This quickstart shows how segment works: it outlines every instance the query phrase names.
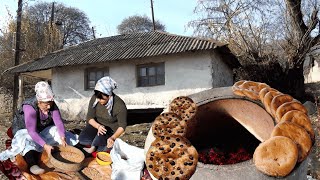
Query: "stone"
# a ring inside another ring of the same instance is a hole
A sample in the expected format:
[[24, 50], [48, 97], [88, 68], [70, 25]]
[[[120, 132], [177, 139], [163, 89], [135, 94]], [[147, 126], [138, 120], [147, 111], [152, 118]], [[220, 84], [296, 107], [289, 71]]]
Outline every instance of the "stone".
[[308, 115], [312, 115], [317, 112], [317, 108], [315, 104], [314, 103], [310, 101], [306, 101], [303, 105], [305, 106], [308, 111]]

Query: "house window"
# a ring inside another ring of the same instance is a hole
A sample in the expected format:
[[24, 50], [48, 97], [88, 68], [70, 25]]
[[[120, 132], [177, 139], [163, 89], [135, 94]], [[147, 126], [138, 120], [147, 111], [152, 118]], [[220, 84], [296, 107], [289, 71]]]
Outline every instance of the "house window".
[[88, 90], [93, 90], [97, 81], [101, 78], [109, 75], [109, 69], [107, 68], [88, 68], [87, 70], [86, 68], [85, 79], [85, 89]]
[[164, 63], [159, 63], [155, 64], [150, 64], [140, 65], [137, 67], [138, 83], [138, 87], [154, 86], [159, 85], [164, 85], [165, 83], [165, 76]]

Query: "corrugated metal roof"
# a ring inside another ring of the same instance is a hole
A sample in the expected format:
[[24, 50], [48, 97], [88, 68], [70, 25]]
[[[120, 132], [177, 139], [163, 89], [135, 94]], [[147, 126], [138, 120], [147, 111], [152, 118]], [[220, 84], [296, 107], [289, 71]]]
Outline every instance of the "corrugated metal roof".
[[170, 34], [164, 32], [155, 31], [151, 32], [128, 34], [96, 39], [85, 42], [75, 46], [69, 47], [68, 48], [53, 52], [35, 60], [30, 62], [13, 67], [5, 71], [13, 73], [30, 72], [49, 69], [57, 67], [105, 62], [116, 60], [126, 60], [138, 58], [157, 56], [167, 54], [171, 54], [191, 51], [208, 50], [217, 48], [223, 51], [220, 52], [229, 54], [229, 58], [226, 63], [232, 66], [239, 66], [239, 63], [229, 50], [225, 45], [219, 44], [215, 41], [211, 40], [192, 37], [188, 37]]

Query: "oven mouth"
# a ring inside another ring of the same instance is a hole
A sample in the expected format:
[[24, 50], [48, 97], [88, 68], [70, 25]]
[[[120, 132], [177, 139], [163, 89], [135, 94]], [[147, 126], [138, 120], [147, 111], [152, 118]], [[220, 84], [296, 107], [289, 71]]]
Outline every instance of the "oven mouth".
[[187, 137], [195, 148], [196, 148], [199, 154], [199, 161], [205, 164], [226, 165], [238, 163], [252, 159], [253, 154], [259, 143], [269, 138], [274, 127], [274, 122], [272, 117], [267, 113], [263, 107], [251, 101], [244, 99], [239, 99], [232, 98], [228, 99], [220, 99], [205, 103], [198, 106], [197, 114], [195, 118], [188, 128], [187, 132]]
[[[247, 98], [234, 95], [231, 87], [221, 87], [205, 90], [188, 96], [197, 104], [198, 108], [195, 119], [188, 122], [187, 137], [196, 148], [198, 153], [204, 148], [208, 148], [208, 141], [214, 145], [220, 140], [220, 136], [230, 136], [231, 142], [237, 141], [239, 133], [227, 132], [232, 127], [238, 127], [241, 129], [235, 129], [243, 134], [241, 139], [247, 135], [259, 143], [269, 139], [274, 128], [275, 124], [274, 120], [269, 113], [267, 113], [260, 101], [251, 100]], [[232, 180], [253, 179], [266, 179], [270, 180], [281, 179], [305, 179], [308, 168], [308, 160], [306, 160], [296, 166], [294, 170], [289, 175], [284, 178], [268, 176], [260, 172], [255, 166], [253, 159], [237, 163], [223, 165], [207, 164], [198, 161], [196, 171], [189, 180], [212, 179], [228, 179]], [[144, 150], [146, 154], [151, 144], [155, 139], [150, 127], [145, 143]], [[225, 118], [225, 121], [218, 120]], [[230, 127], [229, 124], [234, 125]]]

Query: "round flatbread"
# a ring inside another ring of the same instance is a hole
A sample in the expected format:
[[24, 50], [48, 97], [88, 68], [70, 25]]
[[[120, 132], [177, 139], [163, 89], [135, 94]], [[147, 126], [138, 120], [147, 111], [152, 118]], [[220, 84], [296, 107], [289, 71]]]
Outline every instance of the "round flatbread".
[[182, 120], [188, 123], [188, 121], [192, 120], [195, 116], [197, 111], [197, 107], [196, 103], [194, 103], [192, 99], [188, 97], [184, 96], [180, 96], [176, 98], [169, 104], [169, 112], [171, 112], [175, 113], [180, 116]]
[[255, 151], [253, 157], [253, 161], [257, 169], [265, 174], [270, 176], [283, 177], [289, 174], [294, 168], [296, 164], [298, 157], [298, 149], [296, 144], [289, 138], [282, 136], [274, 136], [265, 141], [258, 146]]
[[264, 103], [264, 98], [266, 94], [270, 91], [276, 91], [277, 93], [277, 90], [269, 87], [264, 87], [266, 88], [262, 88], [259, 93], [259, 98], [262, 103]]
[[[275, 117], [276, 111], [278, 107], [287, 102], [289, 102], [293, 101], [293, 97], [287, 94], [278, 94], [280, 95], [276, 95], [272, 100], [270, 106], [270, 110], [273, 117]], [[278, 123], [281, 121], [277, 119], [276, 118], [276, 122]]]
[[189, 179], [195, 172], [198, 160], [198, 155], [197, 151], [186, 138], [180, 136], [170, 135], [166, 135], [156, 139], [151, 145], [146, 155], [146, 165], [148, 170], [152, 175], [158, 179]]
[[289, 138], [297, 144], [298, 150], [298, 162], [302, 162], [308, 155], [312, 146], [312, 142], [310, 137], [306, 130], [300, 126], [294, 123], [286, 121], [283, 121], [276, 125], [271, 134], [271, 137], [276, 136], [284, 136]]
[[156, 118], [152, 126], [152, 131], [154, 136], [157, 137], [159, 137], [168, 134], [176, 135], [185, 136], [186, 132], [186, 122], [181, 120], [180, 116], [172, 112], [166, 112], [168, 113], [163, 113], [156, 117]]
[[259, 82], [249, 81], [245, 81], [244, 83], [239, 86], [245, 96], [253, 100], [258, 100], [259, 98], [259, 92], [260, 90], [258, 86], [260, 84]]
[[239, 86], [243, 84], [245, 81], [246, 80], [240, 80], [235, 83], [234, 84], [232, 87], [232, 90], [235, 95], [242, 96], [246, 96], [242, 91], [242, 90]]
[[290, 101], [292, 102], [287, 102], [278, 107], [278, 109], [276, 111], [275, 118], [279, 120], [280, 121], [283, 115], [287, 112], [293, 110], [297, 110], [301, 111], [306, 114], [309, 112], [307, 110], [300, 102], [296, 101]]
[[301, 111], [297, 110], [291, 110], [284, 114], [285, 115], [281, 118], [280, 122], [287, 121], [294, 123], [304, 128], [309, 134], [311, 138], [312, 142], [315, 142], [315, 134], [310, 120], [308, 116], [308, 115]]
[[273, 116], [271, 112], [271, 103], [274, 97], [280, 94], [282, 94], [281, 92], [277, 91], [270, 91], [266, 93], [263, 100], [263, 103], [267, 112], [271, 115]]

